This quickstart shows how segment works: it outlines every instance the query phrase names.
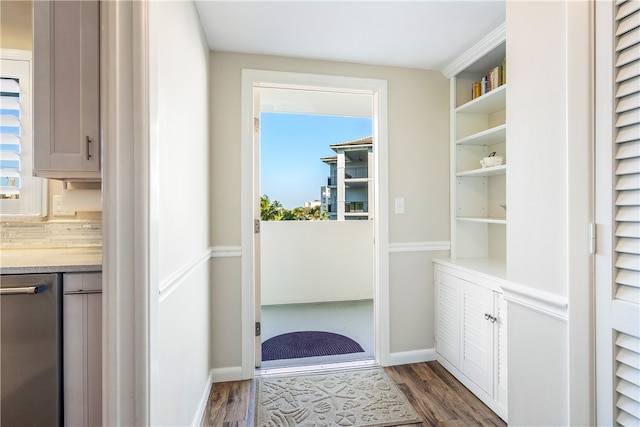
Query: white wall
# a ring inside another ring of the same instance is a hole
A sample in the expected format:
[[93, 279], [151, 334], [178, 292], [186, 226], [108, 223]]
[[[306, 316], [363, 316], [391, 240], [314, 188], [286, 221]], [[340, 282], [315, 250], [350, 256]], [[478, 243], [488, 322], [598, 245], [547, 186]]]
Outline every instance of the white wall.
[[591, 293], [590, 264], [587, 241], [590, 212], [590, 126], [591, 86], [589, 2], [507, 2], [507, 66], [508, 72], [507, 113], [509, 152], [507, 199], [509, 218], [507, 245], [508, 280], [520, 286], [525, 293], [543, 295], [549, 300], [568, 301], [568, 307], [557, 318], [539, 305], [526, 306], [512, 299], [508, 306], [509, 425], [591, 425], [590, 415], [592, 406], [590, 332], [590, 297]]
[[159, 384], [155, 393], [156, 423], [166, 425], [189, 425], [194, 421], [202, 395], [206, 392], [210, 368], [210, 288], [209, 250], [210, 246], [209, 145], [209, 83], [208, 48], [200, 26], [197, 12], [193, 2], [149, 2], [149, 20], [151, 148], [150, 183], [157, 186], [151, 189], [150, 215], [152, 219], [151, 244], [152, 248], [151, 269], [156, 272], [160, 290], [157, 331]]
[[262, 221], [261, 228], [261, 305], [360, 300], [373, 298], [373, 221]]
[[[419, 351], [434, 348], [432, 300], [433, 280], [424, 264], [430, 262], [429, 244], [424, 244], [423, 256], [416, 257], [412, 245], [406, 252], [401, 248], [404, 244], [449, 241], [449, 197], [448, 172], [448, 82], [440, 72], [244, 54], [213, 52], [211, 56], [212, 192], [212, 236], [214, 248], [239, 248], [241, 244], [240, 214], [241, 165], [240, 126], [242, 68], [251, 69], [333, 75], [387, 80], [388, 93], [388, 137], [389, 199], [405, 197], [405, 215], [394, 215], [392, 206], [385, 206], [389, 213], [389, 242], [398, 245], [390, 273], [390, 301], [398, 301], [390, 310], [391, 352]], [[213, 336], [212, 353], [214, 368], [223, 369], [241, 367], [241, 281], [240, 260], [232, 254], [226, 257], [216, 257], [213, 261]], [[410, 300], [410, 308], [403, 307], [400, 301]], [[425, 332], [416, 334], [416, 327]]]

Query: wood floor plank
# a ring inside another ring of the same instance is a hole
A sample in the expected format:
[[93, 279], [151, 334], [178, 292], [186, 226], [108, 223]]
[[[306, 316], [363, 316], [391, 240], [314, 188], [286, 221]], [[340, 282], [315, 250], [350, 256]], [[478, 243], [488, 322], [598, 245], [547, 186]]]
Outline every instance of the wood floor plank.
[[226, 408], [225, 408], [228, 397], [229, 383], [214, 383], [211, 388], [206, 408], [201, 424], [201, 426], [217, 426], [222, 425], [226, 412]]
[[[407, 398], [422, 419], [422, 423], [404, 425], [399, 427], [415, 427], [434, 426], [438, 427], [479, 426], [504, 427], [508, 425], [494, 413], [437, 362], [426, 362], [414, 364], [386, 367], [385, 371]], [[255, 411], [255, 381], [248, 380], [213, 384], [201, 426], [228, 427], [252, 427]]]
[[250, 392], [250, 388], [251, 380], [247, 381], [238, 381], [230, 383], [229, 393], [227, 401], [225, 420], [227, 422], [246, 422], [249, 410]]

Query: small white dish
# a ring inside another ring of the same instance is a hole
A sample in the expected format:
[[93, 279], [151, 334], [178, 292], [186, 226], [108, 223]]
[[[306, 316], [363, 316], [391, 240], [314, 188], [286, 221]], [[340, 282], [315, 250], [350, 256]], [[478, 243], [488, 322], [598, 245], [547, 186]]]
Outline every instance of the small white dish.
[[482, 168], [493, 167], [497, 166], [502, 165], [503, 157], [501, 156], [492, 156], [488, 157], [485, 157], [479, 161], [481, 162]]

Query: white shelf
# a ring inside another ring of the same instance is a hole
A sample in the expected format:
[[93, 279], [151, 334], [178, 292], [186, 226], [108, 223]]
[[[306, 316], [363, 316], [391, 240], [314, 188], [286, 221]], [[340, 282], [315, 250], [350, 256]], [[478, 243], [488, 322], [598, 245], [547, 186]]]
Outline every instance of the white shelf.
[[456, 173], [456, 177], [483, 177], [492, 176], [505, 175], [507, 166], [505, 165], [499, 165], [499, 166], [483, 168], [476, 169], [464, 171]]
[[473, 222], [481, 223], [498, 224], [502, 224], [506, 225], [508, 223], [507, 222], [506, 218], [483, 217], [456, 217], [456, 220], [460, 221]]
[[456, 141], [456, 145], [469, 145], [488, 146], [505, 142], [506, 140], [506, 124], [504, 124], [467, 136]]
[[505, 109], [506, 101], [506, 84], [505, 84], [473, 100], [468, 102], [457, 108], [455, 112], [458, 114], [490, 114]]

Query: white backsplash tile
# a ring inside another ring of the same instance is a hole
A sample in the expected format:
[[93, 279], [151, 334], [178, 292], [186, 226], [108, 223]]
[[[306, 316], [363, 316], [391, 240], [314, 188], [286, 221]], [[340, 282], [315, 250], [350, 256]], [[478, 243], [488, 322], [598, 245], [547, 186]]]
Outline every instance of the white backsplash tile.
[[102, 246], [102, 225], [100, 221], [72, 220], [74, 221], [4, 221], [0, 222], [0, 249], [54, 248], [65, 248], [86, 247], [94, 248]]

